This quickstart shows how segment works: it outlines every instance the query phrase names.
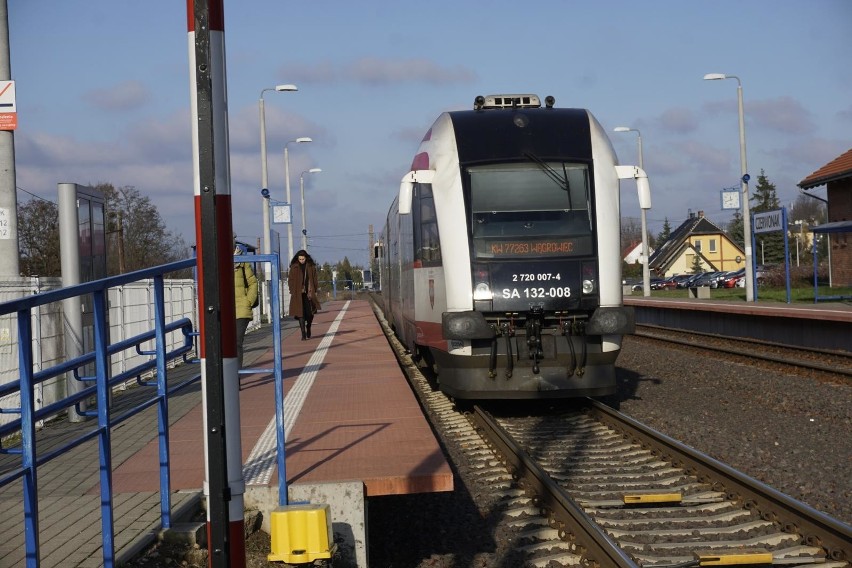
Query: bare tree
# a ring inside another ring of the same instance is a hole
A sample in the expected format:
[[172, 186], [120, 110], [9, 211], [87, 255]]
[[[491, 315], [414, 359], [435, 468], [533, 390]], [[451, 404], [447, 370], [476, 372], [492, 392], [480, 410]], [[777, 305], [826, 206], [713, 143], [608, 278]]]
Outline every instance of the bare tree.
[[827, 218], [827, 207], [825, 203], [809, 195], [798, 195], [790, 210], [788, 217], [789, 221], [804, 221], [807, 226], [823, 223]]
[[41, 199], [33, 199], [26, 203], [18, 205], [18, 233], [20, 253], [20, 268], [22, 276], [61, 276], [61, 262], [59, 242], [59, 216], [58, 207], [55, 203]]
[[621, 250], [624, 251], [633, 244], [640, 243], [642, 239], [641, 222], [637, 219], [633, 217], [623, 217], [621, 220]]
[[115, 187], [108, 183], [100, 183], [94, 187], [104, 192], [107, 202], [107, 232], [109, 236], [108, 274], [116, 274], [137, 270], [190, 257], [190, 249], [182, 237], [167, 229], [157, 208], [148, 197], [142, 195], [134, 186]]

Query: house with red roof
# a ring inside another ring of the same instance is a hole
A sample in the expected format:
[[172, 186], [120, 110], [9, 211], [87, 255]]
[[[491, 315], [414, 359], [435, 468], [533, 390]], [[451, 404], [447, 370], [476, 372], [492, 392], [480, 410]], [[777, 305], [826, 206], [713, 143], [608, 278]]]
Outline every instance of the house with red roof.
[[815, 171], [797, 184], [803, 190], [807, 191], [824, 185], [827, 186], [828, 214], [828, 222], [812, 228], [813, 233], [826, 235], [829, 240], [830, 260], [830, 286], [837, 287], [852, 286], [852, 248], [848, 242], [852, 227], [852, 148]]

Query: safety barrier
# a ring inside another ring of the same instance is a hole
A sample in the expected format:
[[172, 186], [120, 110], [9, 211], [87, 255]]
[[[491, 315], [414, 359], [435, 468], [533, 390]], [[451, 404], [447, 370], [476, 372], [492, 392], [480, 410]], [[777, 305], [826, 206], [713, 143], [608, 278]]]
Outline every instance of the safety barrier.
[[[20, 455], [20, 462], [0, 478], [0, 487], [22, 478], [23, 486], [25, 553], [28, 567], [37, 567], [39, 563], [38, 467], [94, 438], [98, 441], [104, 565], [111, 566], [114, 558], [111, 434], [113, 428], [144, 409], [157, 405], [160, 458], [161, 517], [164, 528], [170, 526], [169, 470], [168, 463], [168, 396], [199, 380], [200, 374], [173, 386], [167, 386], [166, 364], [193, 351], [193, 323], [187, 318], [166, 322], [164, 294], [164, 275], [179, 270], [194, 267], [196, 261], [192, 259], [51, 291], [0, 304], [0, 315], [17, 314], [17, 333], [19, 379], [0, 386], [0, 398], [17, 392], [20, 402], [20, 408], [1, 410], [19, 416], [0, 427], [0, 440], [12, 440], [19, 445], [8, 447], [0, 446], [0, 453]], [[44, 305], [88, 294], [92, 294], [94, 314], [94, 351], [39, 371], [34, 370], [32, 347], [32, 311]], [[154, 278], [154, 329], [113, 344], [109, 343], [107, 329], [107, 292], [110, 288], [147, 278]], [[50, 419], [73, 407], [79, 415], [97, 417], [96, 423], [75, 438], [39, 455], [36, 446], [36, 425], [38, 421]], [[156, 387], [156, 394], [143, 402], [114, 416], [110, 411], [111, 388], [135, 377], [142, 386]], [[70, 372], [86, 386], [49, 405], [35, 409], [35, 386]], [[110, 355], [132, 348], [153, 358], [110, 377]], [[177, 347], [167, 351], [166, 335], [181, 333], [184, 341]], [[156, 381], [142, 381], [142, 375], [156, 368]], [[154, 339], [156, 349], [145, 352], [139, 346]], [[89, 377], [80, 371], [94, 362], [95, 374]], [[85, 410], [85, 405], [94, 396], [95, 410]]]
[[[0, 413], [16, 416], [0, 425], [0, 455], [20, 457], [11, 464], [7, 458], [0, 473], [0, 488], [22, 479], [26, 566], [38, 568], [39, 561], [38, 468], [88, 441], [97, 440], [99, 455], [102, 549], [104, 567], [115, 566], [114, 515], [112, 488], [112, 430], [136, 414], [156, 405], [159, 460], [161, 525], [165, 529], [171, 527], [168, 397], [200, 381], [200, 371], [169, 382], [167, 370], [177, 362], [196, 364], [194, 339], [197, 334], [190, 318], [169, 316], [165, 296], [165, 274], [196, 267], [196, 259], [190, 259], [17, 299], [0, 304], [0, 315], [16, 319], [19, 377], [0, 386], [0, 400], [21, 400], [18, 408], [0, 408]], [[83, 295], [91, 295], [94, 317], [92, 351], [43, 369], [33, 361], [33, 322], [40, 307]], [[109, 293], [111, 289], [146, 279], [153, 281], [152, 308], [153, 328], [110, 344], [108, 327]], [[72, 438], [38, 452], [36, 441], [37, 423], [59, 416], [73, 408], [79, 416], [97, 418], [76, 428]], [[84, 385], [79, 392], [67, 393], [54, 402], [37, 408], [36, 399], [39, 384], [69, 375]], [[276, 377], [276, 401], [282, 401], [281, 336], [280, 319], [273, 318], [275, 364], [270, 369], [242, 369], [239, 373], [270, 372]], [[143, 389], [151, 389], [150, 397], [135, 396], [130, 403], [113, 405], [112, 392], [133, 379]], [[134, 364], [116, 370], [111, 360], [128, 351], [135, 351]], [[278, 273], [278, 257], [274, 255], [254, 255], [251, 262], [270, 262], [274, 274]], [[272, 280], [273, 313], [280, 313], [280, 288], [278, 280]], [[279, 465], [283, 465], [283, 436], [278, 434]], [[238, 256], [233, 262], [246, 262], [246, 256]]]

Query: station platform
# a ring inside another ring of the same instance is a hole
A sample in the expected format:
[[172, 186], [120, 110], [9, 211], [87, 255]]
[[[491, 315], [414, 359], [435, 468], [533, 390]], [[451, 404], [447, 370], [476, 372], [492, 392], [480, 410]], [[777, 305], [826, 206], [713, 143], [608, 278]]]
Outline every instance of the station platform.
[[852, 352], [852, 342], [849, 332], [852, 327], [852, 302], [842, 301], [810, 304], [769, 301], [750, 302], [712, 299], [624, 296], [623, 305], [634, 307], [637, 324], [643, 324], [766, 341], [796, 347]]
[[[376, 496], [453, 490], [453, 478], [451, 469], [389, 345], [368, 300], [328, 301], [314, 318], [312, 339], [302, 341], [295, 320], [285, 321], [282, 336], [285, 403], [286, 476], [291, 504], [309, 495], [311, 503], [328, 502], [336, 525], [335, 511], [350, 510], [356, 501]], [[102, 566], [97, 446], [88, 442], [82, 450], [50, 461], [39, 469], [39, 493], [41, 566]], [[117, 564], [132, 557], [153, 540], [159, 528], [158, 457], [155, 414], [147, 411], [113, 431], [113, 493], [115, 497], [115, 543]], [[244, 470], [246, 508], [260, 509], [267, 523], [270, 511], [278, 505], [274, 382], [271, 372], [240, 375], [241, 440]], [[200, 385], [170, 399], [170, 444], [172, 507], [175, 518], [199, 503], [204, 481], [204, 450]], [[24, 566], [21, 491], [18, 484], [0, 490], [0, 532], [8, 539], [0, 545], [0, 566]], [[246, 335], [244, 362], [246, 368], [272, 368], [272, 326], [264, 326]], [[348, 527], [362, 547], [366, 547], [366, 518], [360, 527]], [[44, 438], [62, 437], [61, 426], [72, 427], [68, 422], [45, 427]], [[365, 549], [358, 552], [358, 566], [366, 556]], [[335, 498], [337, 484], [347, 489]], [[180, 365], [168, 374], [185, 372]], [[340, 497], [347, 503], [329, 502]]]

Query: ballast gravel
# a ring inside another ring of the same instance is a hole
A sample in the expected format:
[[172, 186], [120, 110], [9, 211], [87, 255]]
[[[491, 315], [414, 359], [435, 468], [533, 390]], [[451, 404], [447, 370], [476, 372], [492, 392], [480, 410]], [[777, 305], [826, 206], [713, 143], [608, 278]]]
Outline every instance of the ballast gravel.
[[[619, 411], [845, 523], [852, 523], [852, 482], [848, 473], [852, 464], [852, 384], [848, 381], [793, 375], [768, 365], [733, 362], [719, 355], [705, 355], [693, 349], [677, 347], [626, 336], [618, 362]], [[386, 568], [514, 567], [510, 544], [499, 531], [492, 505], [494, 493], [467, 478], [468, 465], [460, 449], [446, 446], [456, 472], [456, 490], [451, 494], [432, 494], [369, 499], [370, 567]]]

